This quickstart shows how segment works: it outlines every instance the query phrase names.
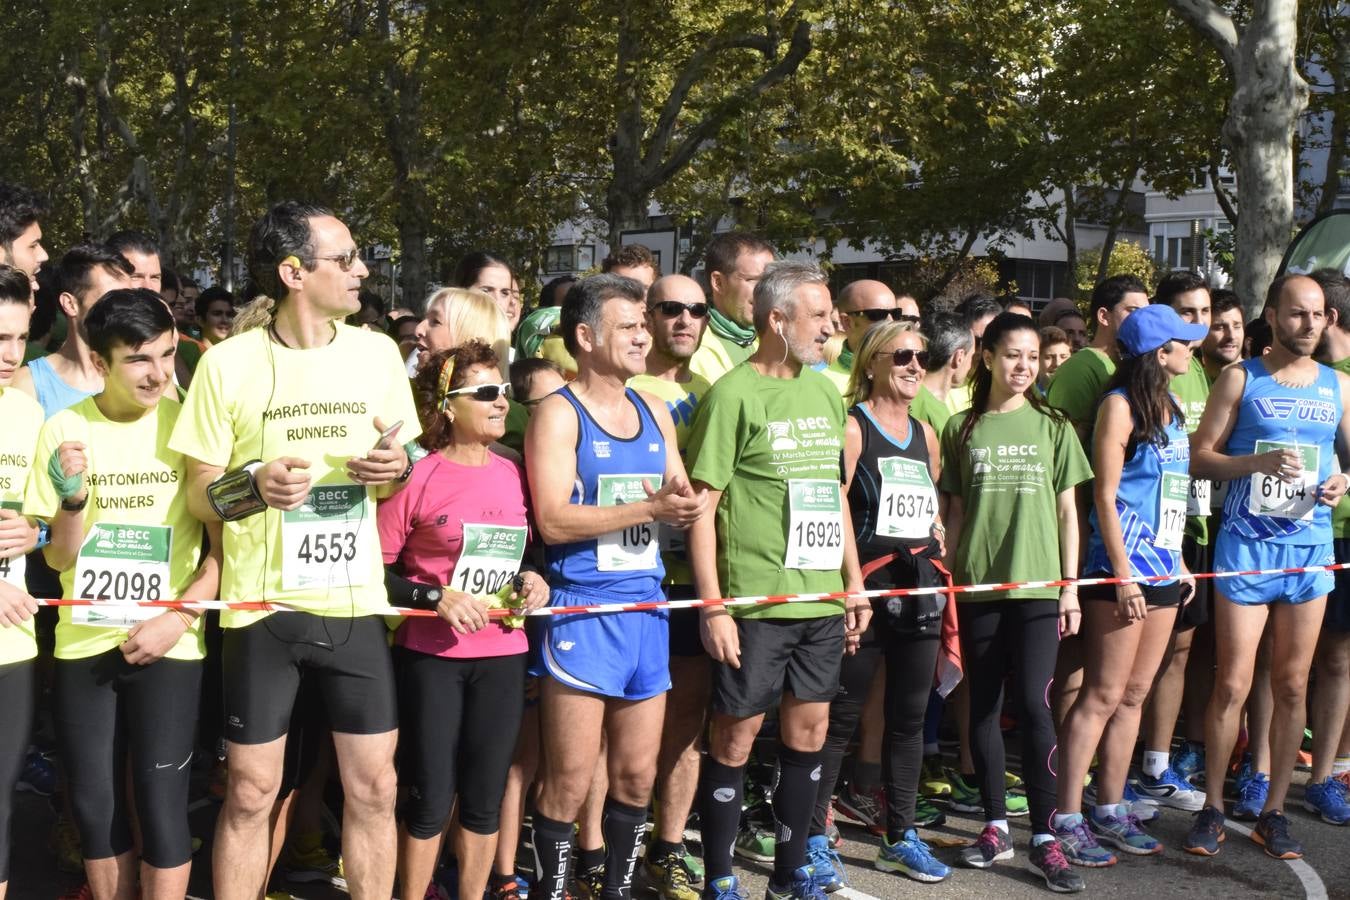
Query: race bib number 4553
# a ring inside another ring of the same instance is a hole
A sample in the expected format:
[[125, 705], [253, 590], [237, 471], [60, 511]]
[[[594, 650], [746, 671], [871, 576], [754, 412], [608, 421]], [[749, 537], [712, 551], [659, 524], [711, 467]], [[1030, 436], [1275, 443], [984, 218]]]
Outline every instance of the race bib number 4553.
[[167, 526], [125, 525], [104, 522], [94, 524], [86, 536], [76, 563], [74, 583], [75, 598], [96, 601], [91, 606], [72, 606], [71, 621], [77, 624], [127, 628], [161, 613], [159, 608], [100, 607], [109, 601], [151, 601], [171, 599], [169, 580], [172, 528]]
[[365, 487], [353, 484], [335, 484], [313, 487], [300, 508], [282, 513], [282, 588], [287, 591], [320, 588], [359, 586], [366, 583], [370, 569], [370, 545], [376, 526]]

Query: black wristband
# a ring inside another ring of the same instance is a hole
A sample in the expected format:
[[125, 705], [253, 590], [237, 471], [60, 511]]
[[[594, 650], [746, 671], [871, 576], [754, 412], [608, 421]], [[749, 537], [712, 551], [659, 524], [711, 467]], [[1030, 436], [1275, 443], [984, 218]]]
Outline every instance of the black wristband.
[[404, 471], [397, 477], [396, 482], [400, 484], [406, 483], [410, 478], [412, 474], [414, 466], [414, 463], [410, 455], [409, 457], [408, 464]]
[[76, 503], [70, 501], [66, 499], [62, 499], [60, 503], [61, 509], [68, 512], [78, 512], [84, 510], [87, 504], [89, 496], [88, 491], [86, 491], [84, 499]]

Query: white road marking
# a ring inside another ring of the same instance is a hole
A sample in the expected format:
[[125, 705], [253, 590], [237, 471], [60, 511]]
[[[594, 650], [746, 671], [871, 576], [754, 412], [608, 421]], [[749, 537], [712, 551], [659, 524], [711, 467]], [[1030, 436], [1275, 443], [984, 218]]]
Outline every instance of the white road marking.
[[[1328, 896], [1326, 887], [1320, 877], [1311, 866], [1304, 859], [1284, 860], [1302, 884], [1308, 900], [1327, 900]], [[1252, 834], [1252, 829], [1232, 821], [1226, 821], [1225, 826], [1236, 831], [1250, 838]]]
[[836, 897], [845, 898], [845, 900], [879, 900], [881, 899], [869, 894], [847, 887], [843, 887], [831, 894], [830, 897]]

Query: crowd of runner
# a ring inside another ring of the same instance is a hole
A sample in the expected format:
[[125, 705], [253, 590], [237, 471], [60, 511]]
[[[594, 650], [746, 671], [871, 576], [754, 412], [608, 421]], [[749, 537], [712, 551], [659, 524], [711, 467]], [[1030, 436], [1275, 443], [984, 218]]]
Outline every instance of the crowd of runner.
[[[55, 796], [58, 854], [85, 874], [76, 898], [184, 898], [195, 848], [187, 814], [197, 770], [221, 804], [211, 850], [215, 898], [257, 900], [278, 877], [338, 881], [356, 898], [745, 898], [734, 857], [771, 864], [767, 900], [820, 898], [847, 885], [835, 814], [876, 835], [876, 868], [925, 883], [1018, 858], [1054, 892], [1083, 891], [1080, 870], [1165, 851], [1147, 827], [1161, 805], [1195, 813], [1180, 851], [1218, 855], [1227, 816], [1255, 821], [1251, 838], [1277, 860], [1303, 855], [1293, 831], [1321, 826], [1288, 810], [1295, 769], [1311, 769], [1298, 804], [1330, 826], [1350, 822], [1350, 577], [1326, 567], [1348, 555], [1350, 280], [1337, 271], [1279, 277], [1251, 324], [1236, 297], [1190, 272], [1169, 272], [1152, 291], [1132, 275], [1104, 279], [1085, 304], [1056, 299], [1041, 309], [984, 294], [919, 302], [877, 281], [853, 281], [833, 296], [825, 273], [744, 232], [719, 233], [705, 249], [702, 281], [670, 274], [639, 244], [615, 250], [599, 273], [547, 283], [531, 310], [507, 261], [475, 252], [415, 316], [361, 290], [367, 271], [350, 230], [329, 210], [292, 201], [273, 206], [250, 231], [248, 291], [202, 290], [162, 269], [153, 240], [130, 231], [47, 258], [37, 196], [0, 183], [0, 900], [6, 895], [15, 785]], [[984, 821], [977, 841], [947, 853], [924, 840], [952, 811]], [[323, 813], [329, 781], [341, 786], [339, 846], [326, 839]], [[663, 602], [785, 595], [805, 599], [729, 606]], [[1030, 846], [1014, 847], [1007, 819], [1029, 815]]]

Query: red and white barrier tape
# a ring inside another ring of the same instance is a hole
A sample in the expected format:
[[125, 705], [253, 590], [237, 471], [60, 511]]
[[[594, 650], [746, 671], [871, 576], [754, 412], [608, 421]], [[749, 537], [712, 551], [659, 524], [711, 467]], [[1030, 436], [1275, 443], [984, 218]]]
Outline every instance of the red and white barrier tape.
[[[913, 588], [878, 589], [850, 592], [751, 596], [732, 598], [594, 604], [580, 606], [546, 607], [527, 612], [508, 609], [490, 609], [489, 614], [493, 619], [514, 616], [552, 616], [582, 614], [602, 614], [718, 606], [727, 607], [772, 605], [839, 600], [851, 597], [880, 598], [942, 594], [966, 594], [1000, 592], [1018, 589], [1052, 588], [1072, 585], [1081, 586], [1115, 585], [1174, 580], [1176, 576], [1105, 577]], [[304, 607], [290, 606], [277, 602], [229, 602], [216, 600], [187, 602], [167, 600], [153, 601], [62, 599], [37, 599], [41, 606], [100, 606], [108, 608], [138, 607], [271, 612], [306, 611]], [[1350, 568], [1350, 562], [1325, 565], [1276, 569], [1192, 574], [1196, 579], [1271, 576], [1339, 571]], [[435, 610], [386, 607], [369, 611], [367, 615], [436, 616]]]

